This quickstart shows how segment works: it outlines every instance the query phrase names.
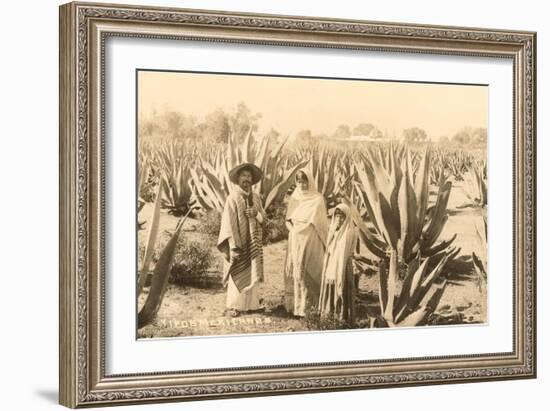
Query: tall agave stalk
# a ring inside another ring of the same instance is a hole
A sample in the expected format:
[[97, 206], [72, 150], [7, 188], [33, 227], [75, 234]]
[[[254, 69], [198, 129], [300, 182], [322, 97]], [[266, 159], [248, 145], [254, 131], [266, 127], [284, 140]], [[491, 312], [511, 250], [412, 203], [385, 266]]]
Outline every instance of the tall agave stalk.
[[138, 290], [137, 295], [140, 295], [144, 287], [149, 270], [153, 257], [156, 241], [158, 236], [160, 217], [160, 212], [162, 197], [162, 180], [158, 187], [152, 214], [150, 219], [148, 228], [144, 255], [142, 261], [142, 266], [139, 272]]
[[361, 161], [355, 161], [359, 182], [356, 182], [356, 189], [364, 206], [370, 227], [361, 233], [369, 250], [378, 256], [388, 255], [390, 250], [395, 250], [400, 261], [407, 263], [413, 260], [420, 253], [423, 257], [432, 256], [449, 248], [456, 236], [447, 241], [436, 243], [448, 218], [446, 211], [452, 184], [441, 179], [435, 204], [429, 208], [429, 191], [428, 187], [430, 159], [430, 152], [427, 148], [419, 158], [416, 172], [414, 172], [408, 148], [390, 146], [387, 157], [368, 150]]
[[145, 204], [146, 203], [141, 194], [144, 188], [146, 183], [149, 176], [149, 166], [146, 160], [144, 160], [139, 162], [138, 167], [138, 183], [137, 187], [138, 193], [137, 192], [138, 202], [138, 212], [141, 211]]
[[[182, 218], [178, 223], [175, 230], [170, 239], [161, 252], [153, 273], [150, 289], [144, 304], [138, 314], [138, 329], [152, 322], [160, 307], [165, 293], [170, 271], [174, 256], [176, 247], [182, 228], [185, 218]], [[144, 276], [145, 273], [140, 273]]]

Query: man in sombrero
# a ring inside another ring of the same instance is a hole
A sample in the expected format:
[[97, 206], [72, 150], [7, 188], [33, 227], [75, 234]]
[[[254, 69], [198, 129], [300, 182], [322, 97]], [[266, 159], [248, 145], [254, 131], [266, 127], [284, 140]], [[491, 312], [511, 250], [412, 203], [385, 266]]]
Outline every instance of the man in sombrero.
[[228, 313], [234, 317], [242, 312], [260, 310], [259, 282], [263, 282], [263, 262], [262, 231], [261, 226], [266, 216], [261, 204], [260, 196], [252, 191], [252, 186], [260, 181], [263, 173], [258, 167], [250, 163], [244, 163], [233, 168], [229, 173], [229, 178], [236, 186], [225, 202], [217, 246], [225, 258], [223, 282], [227, 289], [227, 298], [226, 305]]

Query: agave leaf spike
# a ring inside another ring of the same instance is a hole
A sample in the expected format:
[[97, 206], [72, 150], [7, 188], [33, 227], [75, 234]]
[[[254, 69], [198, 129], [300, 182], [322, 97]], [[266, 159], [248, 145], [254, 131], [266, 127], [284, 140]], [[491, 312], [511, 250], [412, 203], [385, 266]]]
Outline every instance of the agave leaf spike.
[[410, 311], [419, 304], [430, 288], [434, 282], [439, 277], [441, 273], [443, 268], [451, 255], [447, 254], [443, 258], [437, 265], [428, 275], [426, 278], [424, 278], [414, 291], [411, 297], [407, 303], [407, 310], [405, 311]]
[[400, 226], [399, 215], [394, 213], [394, 210], [388, 201], [384, 198], [382, 194], [379, 194], [379, 202], [378, 202], [381, 212], [382, 219], [381, 220], [380, 225], [383, 229], [384, 238], [391, 248], [395, 250], [397, 249], [397, 243], [400, 233]]
[[426, 317], [427, 311], [425, 306], [419, 306], [417, 309], [408, 315], [397, 324], [401, 327], [414, 327], [420, 324], [424, 319]]
[[145, 252], [142, 265], [140, 272], [137, 295], [139, 296], [143, 289], [147, 275], [149, 271], [149, 267], [152, 261], [156, 241], [158, 233], [160, 217], [160, 210], [162, 195], [163, 180], [161, 179], [158, 186], [151, 220], [149, 224], [146, 243]]
[[372, 183], [371, 185], [375, 187], [377, 191], [379, 191], [389, 198], [391, 194], [391, 184], [389, 176], [386, 171], [374, 157], [368, 149], [365, 154], [366, 154], [368, 160], [365, 166], [365, 171], [368, 176], [370, 181], [372, 176]]
[[[386, 265], [386, 260], [382, 259], [379, 264], [379, 302], [382, 315], [386, 320], [386, 308], [388, 304], [389, 294], [390, 294], [388, 284], [388, 271]], [[390, 319], [393, 320], [393, 318]]]
[[384, 309], [383, 315], [384, 319], [389, 322], [393, 322], [394, 320], [393, 312], [394, 308], [395, 297], [397, 289], [398, 269], [397, 252], [391, 249], [389, 257], [389, 268], [387, 271], [386, 283], [387, 293], [387, 302]]
[[434, 212], [426, 228], [423, 233], [423, 238], [428, 248], [437, 238], [437, 234], [440, 233], [446, 220], [447, 216], [446, 211], [451, 189], [451, 183], [447, 182], [442, 186], [440, 186], [437, 199], [434, 208]]
[[142, 167], [138, 167], [138, 175], [139, 173], [138, 180], [138, 195], [140, 195], [140, 193], [144, 186], [149, 176], [149, 166], [147, 162], [146, 161], [140, 166]]
[[[435, 312], [444, 293], [447, 284], [447, 280], [443, 280], [441, 284], [433, 286], [430, 293], [427, 293], [427, 296], [425, 298], [426, 302], [423, 304], [426, 308], [427, 313], [431, 313]], [[431, 292], [431, 296], [429, 295]]]
[[411, 327], [423, 324], [429, 315], [435, 311], [443, 295], [446, 284], [446, 280], [440, 285], [435, 285], [428, 291], [416, 310], [409, 314], [405, 317], [400, 319], [399, 326]]
[[326, 196], [331, 193], [334, 193], [335, 181], [334, 175], [335, 175], [336, 161], [335, 162], [336, 157], [332, 157], [331, 161], [330, 161], [328, 170], [325, 173], [325, 180], [323, 190], [323, 194]]
[[400, 305], [401, 307], [405, 305], [404, 303], [407, 299], [411, 298], [418, 288], [422, 278], [424, 278], [428, 267], [429, 259], [425, 259], [420, 263], [420, 255], [409, 264], [408, 270], [408, 275], [404, 282], [402, 290], [402, 294], [404, 297], [404, 299]]
[[284, 145], [285, 145], [288, 140], [290, 136], [290, 134], [288, 134], [275, 149], [272, 155], [273, 158], [279, 158], [279, 157]]
[[377, 257], [381, 259], [385, 259], [387, 255], [386, 253], [386, 249], [382, 243], [375, 239], [371, 232], [370, 236], [368, 228], [359, 230], [359, 235], [363, 243], [370, 252]]
[[412, 182], [412, 175], [409, 174], [410, 170], [408, 166], [404, 168], [399, 190], [398, 205], [399, 203], [398, 210], [400, 217], [401, 225], [400, 244], [400, 248], [399, 252], [402, 257], [408, 260], [412, 248], [416, 240], [417, 236], [415, 235], [418, 224], [416, 213], [417, 213], [417, 203]]
[[374, 178], [371, 173], [366, 172], [364, 168], [358, 166], [358, 174], [363, 190], [357, 188], [363, 197], [364, 203], [375, 226], [381, 235], [385, 237], [389, 237], [383, 225], [383, 219], [380, 204], [379, 195]]
[[414, 185], [414, 189], [416, 196], [416, 201], [418, 208], [418, 213], [417, 220], [418, 224], [415, 231], [416, 235], [419, 236], [422, 230], [427, 208], [429, 192], [429, 175], [430, 155], [430, 151], [427, 147], [421, 158]]
[[354, 203], [350, 199], [345, 197], [342, 201], [350, 207], [352, 218], [359, 230], [359, 234], [363, 242], [368, 249], [376, 256], [384, 260], [387, 257], [385, 244], [376, 237], [368, 228], [361, 218], [357, 209]]
[[269, 170], [273, 170], [273, 168], [272, 167], [268, 167], [268, 159], [267, 155], [269, 147], [269, 139], [265, 136], [261, 141], [259, 150], [259, 154], [257, 160], [257, 164], [264, 172], [264, 173], [268, 171]]
[[285, 172], [281, 180], [269, 193], [267, 197], [264, 202], [264, 209], [267, 209], [279, 196], [283, 194], [288, 190], [288, 186], [292, 183], [292, 180], [299, 169], [303, 168], [307, 164], [308, 160], [304, 160]]
[[228, 148], [227, 150], [229, 155], [227, 157], [227, 161], [229, 162], [228, 166], [230, 166], [227, 168], [231, 169], [236, 166], [239, 160], [237, 156], [236, 149], [237, 151], [236, 143], [234, 140], [234, 134], [232, 128], [228, 134]]
[[250, 162], [252, 159], [251, 148], [252, 142], [253, 128], [251, 125], [247, 131], [245, 139], [242, 147], [241, 160], [243, 162]]

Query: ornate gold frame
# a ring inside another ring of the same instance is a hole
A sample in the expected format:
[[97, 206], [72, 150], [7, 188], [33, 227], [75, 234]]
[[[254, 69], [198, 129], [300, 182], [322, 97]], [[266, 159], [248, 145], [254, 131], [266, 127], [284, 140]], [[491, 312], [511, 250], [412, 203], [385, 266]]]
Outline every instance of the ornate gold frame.
[[[536, 374], [536, 264], [535, 232], [536, 228], [536, 130], [535, 126], [536, 78], [536, 33], [525, 32], [328, 19], [84, 3], [69, 3], [60, 8], [60, 404], [72, 407], [281, 394], [524, 378], [534, 378]], [[514, 236], [516, 245], [514, 275], [514, 351], [471, 356], [403, 359], [214, 370], [132, 375], [105, 375], [104, 365], [103, 268], [103, 183], [104, 42], [108, 36], [126, 36], [147, 38], [196, 39], [211, 41], [377, 50], [500, 57], [512, 59], [514, 66]]]

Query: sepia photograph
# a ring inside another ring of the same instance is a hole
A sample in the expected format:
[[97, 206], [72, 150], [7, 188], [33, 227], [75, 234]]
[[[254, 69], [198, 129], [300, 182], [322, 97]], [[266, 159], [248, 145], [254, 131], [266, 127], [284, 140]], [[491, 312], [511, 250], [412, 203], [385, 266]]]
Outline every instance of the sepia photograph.
[[[336, 7], [321, 14], [250, 9], [249, 5], [229, 10], [72, 2], [59, 7], [59, 118], [59, 144], [59, 255], [58, 313], [59, 403], [74, 408], [267, 396], [361, 390], [440, 385], [442, 404], [450, 403], [445, 386], [467, 383], [535, 379], [537, 375], [537, 50], [538, 34], [503, 20], [484, 29], [472, 13], [454, 16], [408, 13], [394, 21], [371, 21], [372, 10]], [[479, 389], [480, 398], [492, 398]]]
[[487, 159], [488, 87], [484, 84], [462, 84], [180, 71], [136, 70], [136, 285], [137, 335], [138, 339], [266, 333], [314, 332], [398, 327], [474, 325], [488, 323], [487, 290], [490, 278], [487, 262]]

